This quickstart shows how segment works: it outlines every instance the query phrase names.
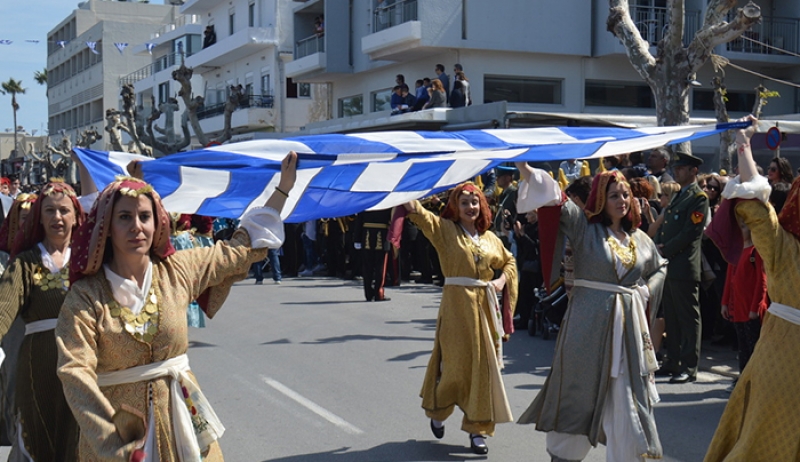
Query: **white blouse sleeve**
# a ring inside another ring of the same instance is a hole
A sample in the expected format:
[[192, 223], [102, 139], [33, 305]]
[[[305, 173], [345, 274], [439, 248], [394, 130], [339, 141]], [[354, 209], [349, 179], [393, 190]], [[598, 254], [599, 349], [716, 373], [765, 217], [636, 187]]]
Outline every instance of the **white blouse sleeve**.
[[276, 249], [281, 247], [285, 237], [283, 223], [278, 212], [274, 209], [269, 207], [257, 207], [249, 210], [242, 215], [240, 222], [240, 226], [248, 232], [251, 242], [251, 248], [271, 248]]
[[534, 168], [529, 181], [523, 180], [519, 182], [518, 186], [517, 213], [526, 213], [539, 207], [557, 205], [561, 203], [562, 199], [562, 192], [559, 185], [548, 173], [543, 170]]
[[85, 195], [78, 197], [78, 200], [82, 207], [84, 212], [88, 214], [91, 210], [94, 204], [100, 193], [99, 191], [95, 191], [95, 192]]
[[768, 202], [771, 191], [771, 188], [766, 178], [757, 174], [749, 181], [741, 182], [739, 175], [733, 179], [728, 181], [721, 195], [727, 199], [757, 199], [764, 203]]

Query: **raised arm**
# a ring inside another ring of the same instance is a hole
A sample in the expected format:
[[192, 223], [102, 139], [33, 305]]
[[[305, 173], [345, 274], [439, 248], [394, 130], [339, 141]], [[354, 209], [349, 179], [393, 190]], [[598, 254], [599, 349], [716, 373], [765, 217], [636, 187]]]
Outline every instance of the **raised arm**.
[[740, 178], [742, 183], [747, 182], [754, 178], [757, 174], [757, 169], [753, 157], [750, 142], [752, 135], [755, 133], [758, 121], [752, 114], [738, 121], [750, 120], [752, 122], [750, 126], [744, 129], [737, 130], [735, 135], [737, 148], [739, 173]]
[[283, 160], [281, 164], [281, 171], [279, 184], [265, 204], [265, 207], [273, 208], [280, 213], [285, 205], [286, 200], [296, 181], [297, 155], [293, 150]]

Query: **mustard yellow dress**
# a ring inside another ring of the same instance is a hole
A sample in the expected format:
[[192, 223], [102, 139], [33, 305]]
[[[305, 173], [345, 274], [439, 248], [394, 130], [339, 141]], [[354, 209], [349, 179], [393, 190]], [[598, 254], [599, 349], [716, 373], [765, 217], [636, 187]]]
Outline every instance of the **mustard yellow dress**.
[[[787, 462], [800, 460], [800, 365], [800, 326], [768, 313], [764, 317], [759, 341], [730, 398], [704, 460], [708, 462], [749, 462], [756, 461]], [[800, 271], [800, 240], [782, 228], [772, 206], [756, 200], [738, 202], [735, 208], [737, 215], [742, 218], [750, 230], [755, 247], [762, 256], [767, 277], [768, 293], [772, 301], [800, 310], [800, 292], [797, 287]]]
[[[56, 329], [56, 339], [59, 349], [58, 375], [62, 382], [65, 394], [80, 427], [79, 457], [84, 462], [115, 460], [128, 460], [135, 444], [123, 441], [111, 419], [124, 405], [148, 416], [148, 390], [152, 393], [159, 461], [166, 462], [179, 460], [172, 427], [169, 377], [161, 377], [153, 380], [105, 387], [98, 387], [97, 374], [122, 370], [166, 360], [185, 354], [188, 349], [187, 306], [207, 288], [216, 286], [225, 287], [222, 291], [213, 293], [209, 304], [215, 308], [206, 313], [210, 318], [214, 316], [233, 281], [244, 279], [251, 264], [266, 257], [267, 249], [249, 249], [250, 239], [246, 231], [237, 230], [230, 242], [219, 242], [213, 247], [197, 248], [177, 252], [163, 260], [153, 259], [153, 286], [157, 298], [158, 328], [150, 342], [139, 340], [126, 330], [123, 320], [112, 314], [111, 307], [117, 307], [111, 288], [103, 270], [75, 283], [64, 302]], [[201, 458], [205, 461], [223, 461], [223, 456], [215, 441]]]
[[[502, 350], [494, 322], [495, 314], [490, 307], [485, 288], [445, 284], [437, 320], [435, 341], [421, 390], [422, 405], [428, 417], [443, 421], [451, 414], [456, 404], [464, 413], [461, 430], [474, 434], [493, 435], [495, 424], [511, 420], [510, 411], [499, 408], [505, 400], [505, 389], [491, 377], [499, 377], [499, 367], [496, 357]], [[443, 273], [446, 278], [461, 277], [489, 281], [494, 279], [494, 270], [501, 270], [505, 274], [510, 306], [515, 306], [517, 295], [517, 273], [515, 260], [496, 235], [489, 231], [480, 235], [480, 248], [476, 249], [471, 238], [460, 225], [448, 219], [444, 219], [426, 210], [417, 201], [416, 212], [409, 214], [409, 218], [427, 237], [438, 252]], [[494, 355], [484, 347], [486, 334], [495, 343]]]

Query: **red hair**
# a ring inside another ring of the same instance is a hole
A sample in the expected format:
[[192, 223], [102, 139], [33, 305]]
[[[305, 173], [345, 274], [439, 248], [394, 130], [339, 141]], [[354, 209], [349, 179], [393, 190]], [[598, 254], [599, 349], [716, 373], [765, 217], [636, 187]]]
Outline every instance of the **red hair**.
[[450, 219], [455, 222], [459, 222], [459, 198], [462, 194], [475, 195], [479, 198], [479, 208], [480, 212], [475, 224], [478, 232], [482, 233], [490, 228], [492, 221], [492, 215], [487, 200], [479, 188], [473, 182], [466, 182], [455, 187], [450, 194], [445, 208], [441, 214], [442, 218]]

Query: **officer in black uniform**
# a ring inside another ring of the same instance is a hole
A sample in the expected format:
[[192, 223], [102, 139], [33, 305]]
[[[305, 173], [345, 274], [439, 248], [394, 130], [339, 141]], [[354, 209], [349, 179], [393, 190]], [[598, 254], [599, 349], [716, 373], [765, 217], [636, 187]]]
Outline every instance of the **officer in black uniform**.
[[390, 299], [384, 296], [384, 288], [388, 255], [390, 244], [388, 240], [388, 231], [392, 216], [392, 209], [366, 211], [358, 214], [356, 219], [354, 232], [355, 236], [354, 248], [360, 249], [362, 264], [362, 274], [365, 296], [367, 301], [386, 301]]

